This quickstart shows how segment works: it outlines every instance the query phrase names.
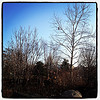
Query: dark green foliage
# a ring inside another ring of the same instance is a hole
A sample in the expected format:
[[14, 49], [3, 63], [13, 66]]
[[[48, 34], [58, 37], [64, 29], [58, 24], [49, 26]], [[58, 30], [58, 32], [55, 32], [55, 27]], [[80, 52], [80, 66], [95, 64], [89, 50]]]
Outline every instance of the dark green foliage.
[[38, 61], [35, 66], [34, 69], [34, 73], [32, 74], [36, 75], [40, 76], [38, 75], [47, 76], [47, 70], [44, 65], [41, 61]]
[[68, 60], [64, 59], [63, 63], [62, 61], [61, 69], [63, 69], [67, 71], [69, 70], [69, 65]]

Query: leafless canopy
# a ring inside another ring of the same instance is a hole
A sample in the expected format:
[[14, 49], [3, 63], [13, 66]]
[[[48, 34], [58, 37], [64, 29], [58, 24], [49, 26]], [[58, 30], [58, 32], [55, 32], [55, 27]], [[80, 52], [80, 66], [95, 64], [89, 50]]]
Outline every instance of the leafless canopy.
[[[70, 61], [71, 66], [69, 67], [73, 68], [72, 67], [76, 62], [77, 64], [76, 58], [77, 60], [79, 52], [78, 50], [83, 47], [86, 42], [87, 44], [87, 39], [92, 38], [90, 37], [94, 37], [93, 36], [90, 29], [89, 24], [89, 19], [91, 12], [90, 5], [87, 3], [73, 3], [72, 5], [68, 5], [64, 13], [65, 17], [64, 16], [65, 20], [61, 20], [60, 18], [55, 15], [54, 14], [54, 19], [53, 23], [54, 29], [56, 33], [55, 35], [52, 35], [53, 40], [61, 46], [63, 48], [60, 50]], [[76, 61], [73, 61], [74, 60]]]
[[93, 46], [86, 46], [85, 48], [81, 50], [80, 57], [80, 62], [81, 66], [88, 67], [88, 68], [92, 67], [96, 67], [96, 48]]
[[23, 73], [25, 70], [26, 68], [28, 72], [29, 65], [33, 65], [33, 67], [40, 58], [42, 54], [42, 46], [40, 40], [41, 39], [38, 39], [37, 35], [37, 31], [38, 30], [34, 29], [34, 32], [30, 30], [30, 28], [27, 30], [23, 29], [25, 28], [20, 27], [19, 31], [15, 31], [14, 34], [14, 35], [10, 42], [9, 43], [8, 47], [4, 49], [6, 50], [3, 51], [4, 56], [3, 54], [4, 61], [4, 67], [6, 66], [5, 64], [7, 64], [7, 66], [8, 66], [10, 71], [8, 71], [14, 74], [12, 75], [16, 75], [13, 77], [17, 77], [15, 76], [20, 74], [17, 73], [21, 73], [21, 75], [25, 75]]

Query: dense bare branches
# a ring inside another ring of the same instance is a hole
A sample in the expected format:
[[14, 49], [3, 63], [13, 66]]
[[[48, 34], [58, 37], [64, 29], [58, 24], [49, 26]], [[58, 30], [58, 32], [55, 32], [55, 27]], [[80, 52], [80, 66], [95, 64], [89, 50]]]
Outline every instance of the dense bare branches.
[[[40, 40], [39, 38], [38, 40], [37, 33], [36, 29], [35, 28], [34, 32], [30, 30], [30, 27], [29, 29], [25, 31], [25, 28], [24, 30], [21, 26], [19, 30], [20, 31], [15, 31], [14, 37], [11, 40], [11, 42], [9, 42], [8, 48], [5, 48], [4, 55], [4, 60], [5, 58], [4, 65], [6, 68], [8, 65], [10, 72], [9, 70], [10, 74], [12, 74], [15, 78], [20, 77], [21, 79], [22, 75], [24, 78], [25, 74], [26, 73], [24, 73], [27, 68], [27, 73], [28, 74], [31, 72], [28, 72], [29, 70], [29, 64], [34, 66], [40, 58], [42, 54], [42, 46]], [[28, 76], [29, 78], [29, 75]]]
[[42, 39], [42, 44], [43, 52], [44, 58], [43, 56], [44, 60], [44, 62], [46, 65], [48, 61], [48, 63], [51, 62], [52, 62], [52, 66], [55, 65], [57, 65], [59, 63], [60, 59], [59, 52], [58, 54], [59, 50], [58, 52], [59, 48], [59, 45], [55, 44], [51, 41], [50, 44], [48, 44], [44, 41]]
[[80, 63], [81, 65], [89, 68], [94, 67], [96, 67], [96, 50], [94, 46], [86, 46], [86, 48], [82, 49], [80, 55]]
[[79, 60], [80, 58], [79, 62], [79, 66], [85, 68], [83, 69], [87, 68], [87, 70], [88, 71], [84, 72], [85, 77], [87, 74], [87, 81], [86, 79], [87, 84], [92, 84], [96, 85], [97, 79], [97, 71], [96, 58], [96, 49], [93, 45], [91, 46], [86, 46], [86, 48], [82, 49], [80, 55]]

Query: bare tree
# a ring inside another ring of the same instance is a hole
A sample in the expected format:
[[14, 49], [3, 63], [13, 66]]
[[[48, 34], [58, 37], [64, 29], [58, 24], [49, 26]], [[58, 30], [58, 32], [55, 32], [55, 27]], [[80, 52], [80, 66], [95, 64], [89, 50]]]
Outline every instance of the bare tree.
[[96, 85], [97, 78], [96, 80], [97, 76], [97, 72], [96, 59], [96, 50], [95, 46], [91, 45], [93, 46], [87, 46], [83, 49], [81, 51], [79, 59], [80, 59], [79, 62], [79, 66], [81, 67], [82, 66], [88, 70], [83, 73], [87, 75], [84, 76], [87, 76], [87, 82], [89, 86], [91, 82], [93, 84], [94, 83]]
[[[58, 64], [59, 60], [60, 60], [60, 56], [59, 56], [58, 49], [59, 49], [59, 45], [55, 44], [51, 41], [50, 44], [47, 44], [44, 40], [42, 40], [42, 49], [43, 49], [43, 55], [45, 56], [43, 57], [44, 58], [44, 62], [46, 64], [47, 62], [49, 62], [49, 61], [54, 62], [52, 64]], [[51, 58], [49, 59], [49, 58]], [[51, 59], [51, 60], [50, 60]], [[48, 61], [47, 61], [48, 60]]]
[[64, 20], [64, 23], [59, 17], [58, 18], [55, 14], [53, 23], [55, 30], [56, 34], [52, 36], [53, 40], [57, 43], [62, 47], [60, 51], [66, 56], [67, 56], [68, 59], [69, 57], [70, 65], [70, 70], [71, 68], [70, 74], [72, 70], [72, 66], [76, 64], [77, 62], [78, 55], [79, 51], [78, 50], [83, 47], [86, 42], [87, 44], [87, 39], [88, 39], [93, 36], [91, 33], [89, 26], [89, 22], [88, 24], [90, 14], [91, 12], [90, 5], [85, 3], [74, 3], [70, 6], [67, 6], [67, 8], [64, 13], [66, 20]]
[[81, 52], [79, 57], [80, 61], [80, 64], [85, 67], [90, 67], [94, 66], [95, 68], [96, 64], [96, 50], [94, 46], [87, 46], [83, 49], [81, 49]]
[[42, 40], [42, 48], [43, 54], [44, 64], [46, 64], [48, 55], [48, 43], [45, 42], [47, 41]]
[[57, 67], [58, 64], [61, 58], [60, 57], [59, 52], [59, 48], [60, 48], [58, 44], [53, 42], [52, 40], [49, 45], [50, 51], [49, 50], [49, 55], [52, 56], [52, 59], [55, 66]]
[[40, 58], [43, 53], [42, 50], [42, 43], [41, 39], [38, 39], [37, 35], [38, 37], [37, 31], [35, 28], [34, 33], [33, 35], [32, 33], [32, 37], [33, 37], [30, 43], [30, 52], [31, 50], [30, 56], [30, 60], [31, 60], [33, 65], [37, 63], [37, 62]]
[[56, 43], [55, 45], [51, 40], [50, 44], [48, 44], [43, 40], [42, 39], [42, 44], [43, 48], [42, 46], [43, 50], [43, 55], [44, 55], [43, 59], [44, 57], [44, 62], [47, 68], [48, 76], [49, 79], [49, 70], [57, 69], [58, 61], [59, 63], [60, 58], [58, 54], [58, 51], [59, 47]]
[[[30, 30], [30, 28], [27, 30], [23, 29], [25, 28], [20, 27], [19, 31], [15, 31], [14, 36], [12, 37], [10, 42], [9, 43], [7, 48], [5, 48], [4, 58], [3, 61], [5, 58], [4, 65], [6, 69], [8, 65], [9, 69], [9, 73], [12, 74], [13, 77], [16, 78], [20, 79], [21, 77], [27, 77], [28, 80], [30, 76], [30, 68], [31, 70], [30, 66], [31, 68], [30, 63], [32, 66], [32, 63], [34, 68], [34, 65], [40, 58], [42, 54], [42, 51], [40, 39], [38, 39], [37, 34], [37, 32], [35, 28], [34, 32]], [[26, 76], [25, 75], [25, 73], [27, 73]]]

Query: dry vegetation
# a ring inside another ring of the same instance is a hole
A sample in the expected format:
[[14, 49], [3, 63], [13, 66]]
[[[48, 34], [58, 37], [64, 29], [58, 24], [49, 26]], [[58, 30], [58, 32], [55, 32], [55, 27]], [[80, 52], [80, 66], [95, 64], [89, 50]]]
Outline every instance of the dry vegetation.
[[[91, 89], [96, 89], [97, 91], [97, 74], [96, 57], [96, 53], [95, 46], [90, 44], [86, 42], [86, 39], [93, 38], [93, 34], [90, 34], [90, 31], [88, 31], [87, 25], [87, 19], [89, 16], [90, 11], [89, 10], [89, 5], [83, 4], [80, 6], [76, 4], [75, 4], [72, 9], [68, 8], [65, 12], [65, 14], [68, 19], [69, 24], [67, 24], [68, 26], [67, 25], [68, 30], [65, 29], [62, 24], [60, 20], [55, 16], [54, 24], [56, 32], [55, 39], [53, 38], [55, 42], [50, 42], [52, 43], [48, 44], [43, 40], [39, 39], [37, 34], [37, 30], [31, 31], [30, 28], [26, 30], [21, 27], [20, 27], [19, 31], [15, 31], [14, 35], [6, 48], [3, 49], [3, 65], [2, 70], [3, 68], [2, 83], [2, 93], [3, 97], [14, 97], [14, 93], [21, 93], [26, 96], [23, 97], [61, 97], [61, 93], [66, 90], [71, 89], [76, 89], [80, 91], [82, 93], [83, 97], [90, 97], [85, 95], [85, 92], [89, 91]], [[75, 64], [74, 59], [76, 59], [79, 58], [78, 63], [79, 61], [78, 66], [73, 68], [74, 64]], [[64, 58], [63, 56], [64, 61], [60, 60], [62, 59], [61, 55], [62, 53], [68, 57]], [[66, 52], [64, 50], [60, 48], [61, 46], [65, 48]], [[69, 58], [70, 62], [70, 63], [67, 61], [69, 60], [65, 58]], [[84, 46], [82, 46], [83, 44], [84, 42]], [[93, 96], [96, 97], [96, 95]], [[63, 41], [66, 40], [65, 42]]]

